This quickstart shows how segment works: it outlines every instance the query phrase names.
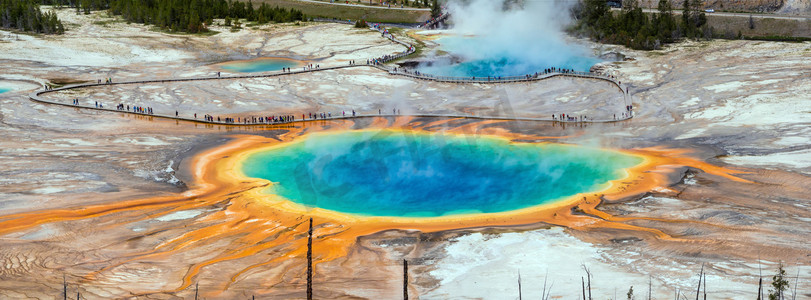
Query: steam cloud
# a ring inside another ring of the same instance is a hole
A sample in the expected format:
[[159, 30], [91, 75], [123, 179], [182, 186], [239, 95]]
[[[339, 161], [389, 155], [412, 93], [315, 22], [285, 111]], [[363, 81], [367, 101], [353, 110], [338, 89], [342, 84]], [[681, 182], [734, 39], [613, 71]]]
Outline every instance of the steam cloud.
[[506, 4], [502, 1], [484, 0], [451, 0], [447, 6], [454, 21], [453, 36], [441, 39], [442, 49], [462, 59], [461, 63], [455, 64], [448, 58], [439, 60], [429, 66], [421, 66], [421, 71], [425, 73], [449, 76], [517, 76], [536, 73], [551, 67], [573, 69], [579, 71], [587, 71], [594, 64], [598, 62], [585, 47], [566, 43], [563, 30], [571, 21], [569, 14], [573, 1], [535, 0], [525, 0], [520, 4]]

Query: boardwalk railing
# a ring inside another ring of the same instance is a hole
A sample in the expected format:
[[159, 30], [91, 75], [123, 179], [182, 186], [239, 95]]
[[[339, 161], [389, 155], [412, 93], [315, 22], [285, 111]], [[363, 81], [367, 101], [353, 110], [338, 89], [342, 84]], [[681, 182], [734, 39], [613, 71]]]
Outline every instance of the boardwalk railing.
[[613, 78], [608, 76], [590, 72], [570, 71], [561, 72], [561, 71], [531, 74], [520, 76], [511, 76], [465, 77], [443, 76], [418, 73], [415, 71], [407, 71], [384, 65], [382, 64], [408, 56], [416, 52], [416, 48], [412, 45], [396, 38], [391, 34], [386, 33], [382, 28], [370, 25], [370, 29], [378, 31], [385, 37], [394, 42], [405, 46], [407, 50], [394, 55], [389, 55], [372, 60], [375, 66], [381, 69], [388, 71], [392, 74], [405, 76], [418, 79], [442, 82], [459, 83], [506, 83], [526, 81], [533, 81], [545, 79], [557, 76], [565, 76], [595, 79], [608, 81], [614, 83], [619, 89], [624, 91], [620, 83]]
[[[43, 98], [43, 94], [74, 89], [118, 85], [165, 83], [216, 80], [225, 80], [273, 77], [357, 67], [373, 67], [387, 72], [392, 75], [403, 76], [418, 79], [438, 82], [462, 84], [467, 83], [506, 83], [538, 81], [560, 76], [593, 79], [607, 81], [616, 86], [623, 93], [623, 100], [627, 106], [630, 101], [630, 96], [618, 81], [610, 77], [587, 72], [552, 72], [521, 76], [495, 77], [459, 77], [430, 75], [396, 68], [384, 65], [385, 62], [389, 62], [412, 54], [416, 51], [414, 47], [406, 42], [399, 40], [379, 27], [370, 26], [370, 29], [380, 32], [391, 41], [406, 46], [407, 50], [397, 54], [371, 60], [368, 65], [360, 65], [356, 64], [321, 68], [304, 68], [296, 71], [278, 72], [254, 75], [219, 76], [129, 81], [106, 83], [77, 84], [46, 90], [38, 90], [29, 94], [30, 99], [37, 102], [81, 108], [115, 112], [178, 120], [212, 124], [243, 126], [250, 125], [269, 125], [318, 120], [332, 120], [373, 117], [399, 117], [399, 114], [367, 114], [351, 116], [337, 116], [324, 118], [300, 119], [284, 122], [274, 122], [264, 121], [245, 123], [208, 120], [203, 117], [199, 118], [180, 117], [176, 115], [154, 114], [149, 114], [120, 109], [77, 105]], [[539, 118], [507, 116], [487, 116], [467, 114], [432, 114], [420, 113], [407, 115], [413, 117], [473, 118], [477, 119], [498, 120], [539, 121], [550, 121], [566, 123], [589, 123], [612, 122], [627, 120], [633, 117], [633, 111], [621, 118], [602, 120], [563, 120], [555, 118]]]
[[450, 17], [450, 13], [443, 13], [438, 17], [431, 20], [420, 26], [422, 28], [426, 28], [433, 29], [437, 27], [437, 25], [445, 21]]

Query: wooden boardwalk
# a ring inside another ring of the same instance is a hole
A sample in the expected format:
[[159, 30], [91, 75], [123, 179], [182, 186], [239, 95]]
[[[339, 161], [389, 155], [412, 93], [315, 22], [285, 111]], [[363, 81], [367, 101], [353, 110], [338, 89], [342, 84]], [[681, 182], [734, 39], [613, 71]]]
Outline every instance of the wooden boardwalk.
[[[116, 85], [143, 85], [159, 83], [166, 83], [219, 80], [232, 80], [301, 75], [306, 73], [351, 68], [374, 68], [384, 71], [393, 76], [402, 76], [420, 80], [457, 84], [504, 84], [540, 81], [556, 77], [567, 77], [591, 80], [600, 80], [612, 83], [623, 95], [624, 103], [630, 103], [630, 96], [618, 81], [609, 77], [595, 74], [579, 72], [555, 72], [523, 76], [501, 77], [457, 77], [437, 76], [410, 72], [388, 66], [383, 64], [415, 53], [415, 48], [411, 45], [394, 37], [390, 34], [383, 34], [393, 42], [406, 46], [407, 50], [397, 54], [383, 57], [375, 60], [371, 60], [369, 64], [360, 64], [300, 70], [287, 72], [278, 72], [250, 75], [200, 77], [126, 81], [100, 84], [96, 83], [70, 85], [48, 90], [38, 90], [30, 93], [29, 97], [32, 101], [49, 104], [96, 110], [139, 115], [183, 121], [221, 125], [244, 126], [271, 125], [324, 120], [335, 120], [356, 118], [409, 116], [414, 117], [463, 118], [490, 120], [545, 121], [568, 123], [596, 123], [615, 122], [627, 120], [633, 117], [632, 113], [623, 118], [604, 120], [569, 121], [549, 118], [533, 118], [498, 116], [489, 116], [465, 114], [412, 114], [408, 115], [388, 114], [367, 114], [351, 116], [338, 116], [314, 119], [296, 120], [288, 122], [271, 122], [239, 123], [219, 121], [177, 116], [170, 114], [148, 114], [114, 108], [76, 105], [67, 102], [45, 99], [41, 95], [54, 92], [76, 89]], [[370, 28], [383, 33], [382, 29]]]

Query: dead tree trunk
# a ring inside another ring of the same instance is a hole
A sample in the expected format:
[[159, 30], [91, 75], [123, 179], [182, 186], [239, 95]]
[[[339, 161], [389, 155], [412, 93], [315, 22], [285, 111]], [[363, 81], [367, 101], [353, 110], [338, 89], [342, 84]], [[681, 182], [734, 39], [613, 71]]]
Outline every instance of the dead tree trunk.
[[[582, 265], [581, 265], [585, 272], [586, 272], [588, 293], [588, 300], [591, 300], [592, 298], [590, 281], [591, 275], [589, 270], [584, 264]], [[585, 293], [584, 295], [584, 299], [586, 299], [585, 297]]]
[[312, 264], [312, 241], [313, 225], [313, 221], [310, 217], [309, 222], [308, 239], [307, 262], [307, 288], [306, 286], [307, 298], [309, 300], [313, 300], [312, 289], [312, 273], [313, 269]]
[[522, 300], [522, 296], [521, 281], [520, 271], [519, 270], [518, 277], [518, 286], [519, 296], [519, 300]]
[[696, 300], [699, 300], [701, 286], [701, 282], [703, 275], [703, 271], [704, 265], [702, 262], [702, 265], [699, 278], [697, 291], [696, 294]]
[[760, 256], [758, 253], [759, 276], [759, 284], [758, 295], [757, 300], [763, 300], [762, 287], [762, 269], [760, 261]]
[[404, 258], [403, 263], [403, 292], [404, 300], [408, 300], [408, 262]]
[[582, 291], [583, 299], [585, 300], [586, 298], [585, 285], [585, 281], [583, 277], [581, 277]]
[[795, 278], [795, 281], [794, 290], [792, 294], [792, 300], [796, 300], [797, 291], [797, 287], [799, 283], [799, 280], [800, 266], [798, 266], [797, 274]]
[[707, 287], [706, 280], [706, 274], [704, 274], [703, 277], [703, 286], [704, 284], [703, 291], [703, 299], [706, 300], [707, 300], [707, 296], [706, 287]]

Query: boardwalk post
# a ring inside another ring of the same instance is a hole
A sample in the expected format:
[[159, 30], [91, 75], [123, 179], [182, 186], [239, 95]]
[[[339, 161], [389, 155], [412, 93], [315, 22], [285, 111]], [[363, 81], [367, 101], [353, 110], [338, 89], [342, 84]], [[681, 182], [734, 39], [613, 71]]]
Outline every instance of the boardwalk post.
[[404, 258], [403, 263], [403, 288], [403, 292], [404, 300], [408, 300], [408, 262]]
[[312, 289], [312, 243], [313, 221], [310, 217], [309, 222], [308, 239], [307, 262], [307, 300], [313, 300]]

